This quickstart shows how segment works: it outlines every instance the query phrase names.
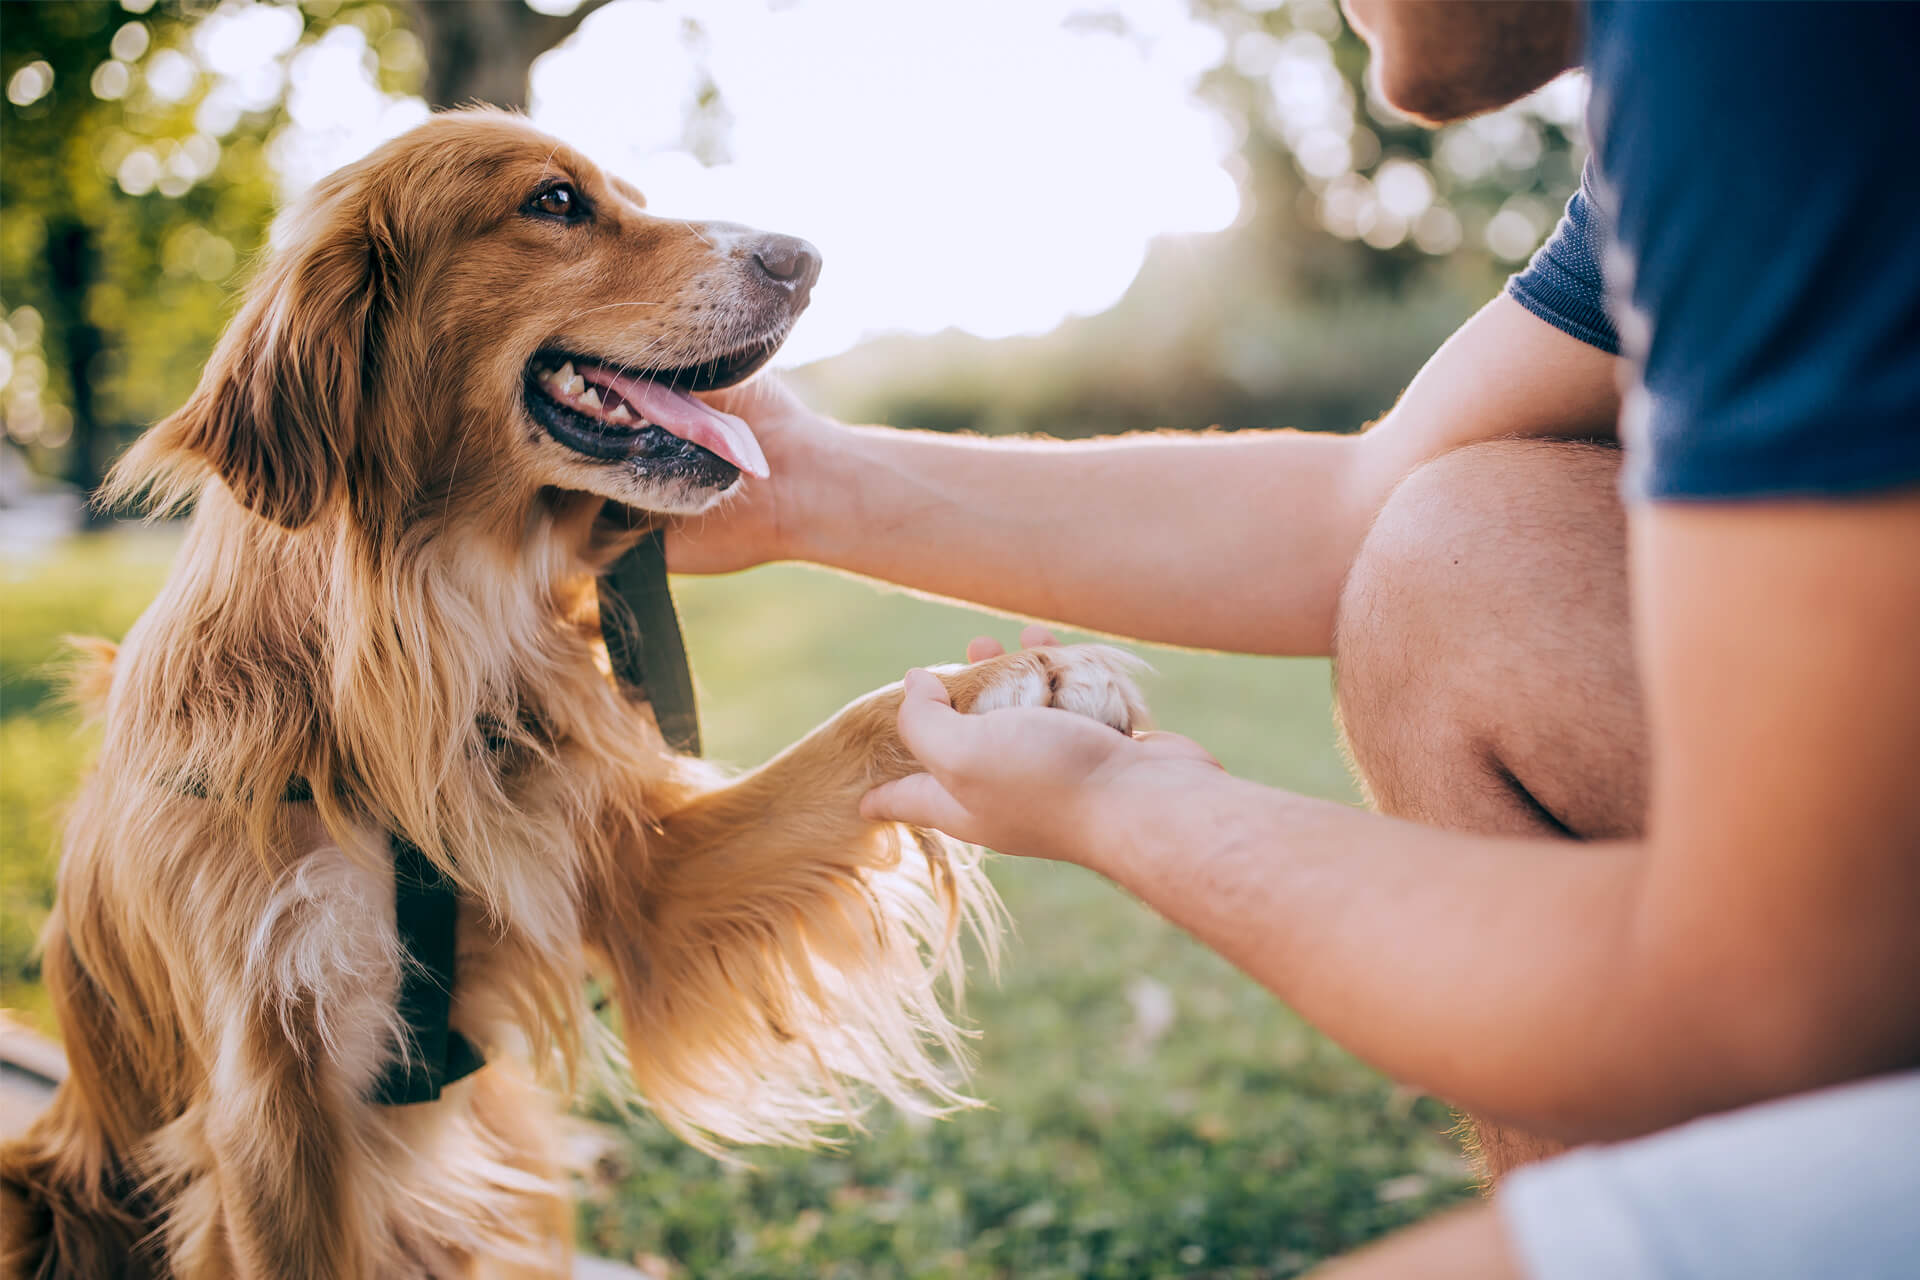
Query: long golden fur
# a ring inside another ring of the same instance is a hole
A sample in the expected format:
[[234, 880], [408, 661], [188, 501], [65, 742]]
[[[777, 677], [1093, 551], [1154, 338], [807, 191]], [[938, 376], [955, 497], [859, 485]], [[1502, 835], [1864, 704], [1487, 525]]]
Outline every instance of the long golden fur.
[[[565, 1274], [570, 1224], [545, 1087], [617, 1078], [693, 1142], [802, 1142], [875, 1096], [922, 1109], [960, 1102], [942, 1065], [956, 1045], [938, 981], [958, 982], [956, 928], [990, 922], [992, 895], [972, 859], [927, 834], [862, 822], [857, 797], [911, 767], [892, 726], [897, 688], [861, 699], [765, 766], [736, 778], [668, 750], [646, 709], [606, 676], [595, 576], [659, 518], [704, 510], [731, 490], [733, 469], [661, 435], [658, 461], [585, 457], [539, 426], [527, 407], [538, 353], [561, 348], [651, 370], [726, 366], [736, 378], [776, 348], [805, 298], [755, 275], [752, 232], [648, 216], [636, 192], [511, 116], [467, 111], [440, 116], [320, 184], [293, 213], [189, 403], [142, 438], [114, 473], [113, 493], [196, 507], [171, 580], [119, 647], [96, 650], [105, 745], [71, 812], [44, 962], [72, 1073], [29, 1134], [0, 1151], [4, 1272], [29, 1276], [440, 1276]], [[390, 832], [411, 840], [458, 885], [461, 903], [452, 1025], [485, 1050], [490, 1064], [431, 1103], [383, 1107], [365, 1099], [404, 1045]], [[1138, 706], [1118, 659], [1106, 650], [1070, 649], [1001, 658], [945, 675], [961, 709], [1051, 702], [1125, 726]], [[602, 1034], [584, 991], [597, 974], [616, 1003], [625, 1044]], [[528, 203], [562, 179], [592, 217], [550, 218]], [[292, 779], [311, 784], [310, 803], [286, 798]]]

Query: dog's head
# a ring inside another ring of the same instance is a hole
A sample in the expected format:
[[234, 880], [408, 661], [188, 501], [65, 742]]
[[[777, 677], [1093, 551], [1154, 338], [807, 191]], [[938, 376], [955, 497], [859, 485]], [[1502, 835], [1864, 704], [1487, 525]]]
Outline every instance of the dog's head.
[[515, 516], [541, 491], [585, 491], [643, 511], [686, 514], [708, 508], [747, 472], [765, 474], [765, 458], [746, 423], [707, 407], [691, 394], [744, 380], [772, 356], [807, 303], [821, 260], [807, 242], [727, 224], [677, 221], [649, 215], [640, 192], [514, 116], [489, 110], [444, 113], [325, 180], [284, 218], [266, 262], [188, 404], [148, 435], [134, 468], [210, 467], [247, 507], [291, 529], [309, 524], [344, 497], [362, 517], [393, 526], [428, 510]]

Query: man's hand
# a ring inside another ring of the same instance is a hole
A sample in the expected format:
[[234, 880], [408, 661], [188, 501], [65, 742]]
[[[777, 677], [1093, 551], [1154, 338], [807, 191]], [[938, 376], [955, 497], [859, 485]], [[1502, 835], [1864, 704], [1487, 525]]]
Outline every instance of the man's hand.
[[672, 572], [701, 574], [731, 572], [795, 555], [791, 541], [805, 505], [803, 498], [818, 479], [814, 470], [823, 443], [840, 425], [806, 407], [776, 376], [764, 375], [737, 386], [702, 394], [701, 398], [718, 409], [744, 419], [752, 429], [768, 460], [770, 475], [766, 480], [744, 477], [739, 493], [715, 511], [677, 523], [669, 529], [666, 541], [668, 565]]
[[[959, 838], [1007, 853], [1087, 863], [1120, 825], [1113, 822], [1121, 797], [1181, 785], [1182, 776], [1221, 773], [1220, 766], [1200, 745], [1180, 735], [1152, 732], [1126, 737], [1088, 718], [1056, 709], [1011, 708], [966, 716], [954, 710], [940, 679], [916, 669], [908, 673], [898, 720], [902, 739], [927, 771], [873, 789], [861, 804], [865, 817], [937, 828]], [[999, 644], [983, 638], [968, 646], [969, 661], [999, 654]], [[1029, 645], [1054, 642], [1044, 630], [1030, 627], [1022, 639]]]

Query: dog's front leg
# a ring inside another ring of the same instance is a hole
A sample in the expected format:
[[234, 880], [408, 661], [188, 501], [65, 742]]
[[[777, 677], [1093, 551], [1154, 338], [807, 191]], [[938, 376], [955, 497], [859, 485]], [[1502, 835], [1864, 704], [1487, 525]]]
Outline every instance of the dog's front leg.
[[[902, 694], [896, 683], [860, 698], [767, 764], [669, 817], [666, 827], [676, 845], [710, 848], [769, 823], [795, 824], [825, 842], [854, 837], [873, 825], [860, 818], [857, 804], [866, 790], [919, 769], [898, 735], [896, 721]], [[1131, 677], [1143, 664], [1122, 651], [1103, 645], [1044, 646], [968, 664], [932, 668], [946, 686], [953, 706], [964, 714], [1014, 707], [1055, 707], [1099, 720], [1125, 733], [1144, 723], [1147, 710]]]
[[178, 1202], [181, 1211], [168, 1226], [177, 1272], [183, 1277], [327, 1277], [374, 1274], [369, 1225], [357, 1211], [353, 1185], [359, 1145], [347, 1112], [365, 1104], [341, 1095], [326, 1066], [272, 1027], [245, 1017], [222, 1036], [217, 1096], [209, 1102], [204, 1125], [205, 1148], [211, 1167], [183, 1191]]
[[[660, 1115], [685, 1134], [741, 1141], [803, 1140], [820, 1124], [850, 1115], [842, 1080], [863, 1084], [903, 1106], [950, 1105], [961, 1100], [935, 1049], [954, 1050], [959, 1035], [937, 997], [936, 978], [960, 976], [952, 935], [961, 919], [992, 920], [993, 892], [971, 855], [943, 837], [861, 819], [858, 803], [867, 789], [916, 769], [895, 727], [901, 692], [897, 684], [861, 698], [763, 767], [699, 795], [670, 813], [624, 862], [622, 882], [601, 895], [589, 928], [610, 960], [636, 1082]], [[1145, 713], [1128, 673], [1137, 664], [1120, 652], [1095, 645], [1032, 650], [938, 671], [959, 711], [976, 713], [1010, 706], [1058, 706], [1128, 731]]]
[[395, 1206], [383, 1198], [382, 1167], [393, 1160], [392, 1136], [368, 1093], [399, 1032], [393, 1005], [402, 965], [390, 912], [391, 874], [362, 866], [335, 849], [320, 849], [292, 865], [272, 888], [250, 927], [215, 928], [195, 938], [204, 1038], [211, 1043], [205, 1090], [153, 1143], [155, 1179], [177, 1192], [164, 1230], [174, 1271], [182, 1277], [335, 1277], [391, 1274], [395, 1264]]

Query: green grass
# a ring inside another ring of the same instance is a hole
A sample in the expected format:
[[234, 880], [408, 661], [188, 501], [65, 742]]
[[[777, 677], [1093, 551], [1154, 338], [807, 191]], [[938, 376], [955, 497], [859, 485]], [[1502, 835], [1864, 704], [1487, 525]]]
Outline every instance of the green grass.
[[0, 1005], [49, 1030], [32, 947], [52, 896], [52, 870], [62, 809], [93, 746], [94, 733], [80, 726], [61, 700], [64, 636], [75, 634], [120, 637], [149, 602], [163, 577], [177, 541], [170, 533], [141, 530], [70, 542], [51, 558], [0, 561]]
[[[826, 1152], [749, 1151], [732, 1167], [691, 1151], [646, 1119], [632, 1126], [612, 1179], [581, 1210], [582, 1243], [610, 1256], [652, 1257], [683, 1277], [854, 1277], [1285, 1276], [1467, 1194], [1466, 1174], [1437, 1103], [1399, 1091], [1320, 1037], [1270, 996], [1113, 887], [1074, 868], [998, 859], [991, 870], [1016, 922], [997, 988], [978, 980], [967, 1005], [980, 1034], [972, 1089], [987, 1106], [930, 1124], [876, 1112], [871, 1129]], [[746, 765], [767, 757], [857, 694], [916, 664], [957, 659], [970, 636], [986, 631], [1011, 642], [1018, 624], [809, 569], [784, 566], [678, 585], [711, 756]], [[40, 998], [29, 944], [50, 899], [57, 814], [91, 744], [57, 703], [48, 667], [63, 632], [120, 635], [157, 586], [172, 544], [163, 535], [118, 534], [73, 544], [0, 580], [0, 1000], [35, 1017]], [[1331, 736], [1326, 664], [1147, 650], [1158, 672], [1148, 684], [1158, 723], [1202, 740], [1236, 773], [1326, 797], [1353, 799]], [[1164, 1031], [1147, 1036], [1139, 1010], [1156, 1005], [1172, 1012]]]

